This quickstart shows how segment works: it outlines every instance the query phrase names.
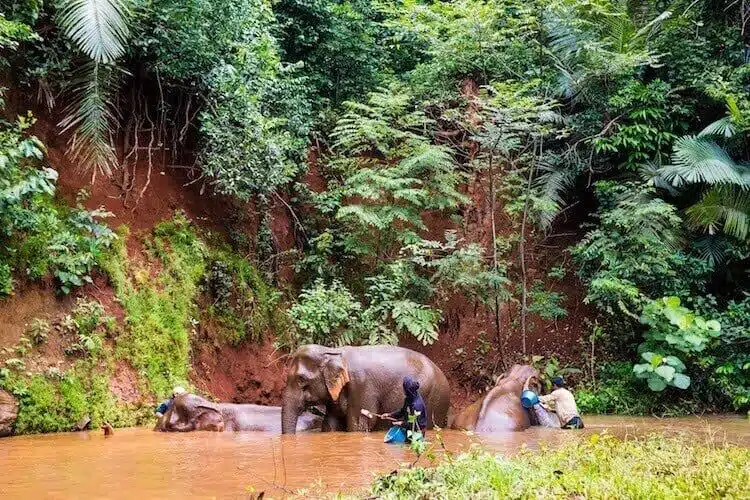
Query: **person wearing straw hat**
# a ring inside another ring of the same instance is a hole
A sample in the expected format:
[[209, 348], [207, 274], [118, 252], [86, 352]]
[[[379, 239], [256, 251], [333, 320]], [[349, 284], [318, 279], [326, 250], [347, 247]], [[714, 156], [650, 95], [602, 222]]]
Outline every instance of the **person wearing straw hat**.
[[566, 388], [562, 377], [556, 377], [552, 379], [553, 392], [538, 399], [544, 408], [550, 410], [549, 405], [553, 403], [555, 412], [560, 422], [561, 429], [583, 429], [584, 425], [579, 413], [573, 394]]
[[187, 392], [182, 386], [178, 386], [173, 389], [173, 392], [170, 398], [163, 401], [157, 408], [155, 415], [159, 418], [163, 417], [173, 404], [175, 397], [179, 395]]

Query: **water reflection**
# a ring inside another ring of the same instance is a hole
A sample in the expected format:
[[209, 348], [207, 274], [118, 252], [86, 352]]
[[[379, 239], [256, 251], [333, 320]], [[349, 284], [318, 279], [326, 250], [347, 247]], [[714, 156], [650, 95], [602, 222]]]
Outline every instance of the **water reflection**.
[[[316, 433], [282, 436], [259, 433], [197, 433], [185, 434], [155, 433], [147, 429], [119, 429], [112, 438], [106, 438], [99, 432], [14, 437], [0, 440], [0, 469], [6, 477], [0, 482], [0, 498], [181, 498], [185, 497], [222, 498], [241, 498], [249, 487], [278, 494], [310, 485], [320, 479], [329, 490], [352, 490], [368, 484], [375, 473], [389, 471], [414, 458], [411, 452], [399, 446], [382, 444], [382, 434]], [[475, 441], [499, 453], [510, 454], [518, 452], [524, 445], [533, 449], [543, 444], [551, 446], [605, 430], [618, 436], [639, 435], [654, 431], [670, 433], [689, 432], [702, 441], [707, 439], [750, 446], [750, 421], [738, 417], [667, 419], [611, 417], [587, 417], [585, 431], [562, 431], [554, 429], [534, 428], [525, 432], [471, 437], [457, 431], [446, 431], [443, 435], [447, 448], [453, 452], [465, 450]]]

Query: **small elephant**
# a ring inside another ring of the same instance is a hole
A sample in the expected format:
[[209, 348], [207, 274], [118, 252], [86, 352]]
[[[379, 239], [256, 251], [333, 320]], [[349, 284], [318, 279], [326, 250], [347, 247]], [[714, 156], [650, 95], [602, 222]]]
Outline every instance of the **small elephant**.
[[479, 400], [471, 405], [458, 415], [452, 423], [451, 427], [455, 429], [485, 432], [514, 431], [527, 429], [534, 423], [532, 415], [522, 406], [520, 398], [522, 390], [530, 387], [538, 392], [540, 391], [538, 371], [529, 365], [520, 365], [516, 364], [498, 378], [495, 386]]
[[[200, 430], [220, 432], [225, 431], [251, 431], [280, 432], [281, 407], [275, 406], [265, 406], [250, 404], [214, 403], [194, 394], [185, 393], [175, 396], [172, 406], [160, 419], [155, 430], [174, 432], [187, 432]], [[321, 428], [321, 417], [305, 413], [298, 423], [298, 430], [303, 431]]]
[[282, 433], [295, 433], [300, 413], [312, 406], [323, 405], [326, 409], [326, 417], [323, 422], [322, 431], [367, 431], [389, 428], [390, 422], [369, 419], [362, 416], [361, 410], [365, 409], [378, 414], [398, 410], [404, 402], [403, 381], [404, 376], [411, 376], [419, 382], [421, 395], [425, 401], [428, 427], [446, 425], [450, 391], [448, 381], [440, 368], [422, 354], [397, 346], [371, 346], [332, 348], [319, 345], [306, 345], [297, 350], [292, 359], [282, 399]]

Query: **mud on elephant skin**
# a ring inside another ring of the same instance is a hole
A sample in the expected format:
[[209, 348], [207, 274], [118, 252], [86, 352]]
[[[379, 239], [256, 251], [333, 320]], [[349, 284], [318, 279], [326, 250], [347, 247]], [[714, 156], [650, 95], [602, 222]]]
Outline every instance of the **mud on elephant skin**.
[[301, 413], [311, 406], [324, 405], [326, 410], [322, 431], [367, 431], [389, 428], [389, 422], [366, 418], [361, 415], [362, 408], [377, 413], [391, 412], [400, 408], [404, 402], [403, 381], [404, 376], [411, 376], [419, 382], [421, 394], [426, 404], [428, 427], [446, 425], [450, 391], [448, 382], [441, 369], [425, 356], [409, 349], [393, 346], [371, 346], [332, 348], [319, 345], [306, 345], [297, 350], [291, 359], [285, 388], [282, 397], [282, 433], [294, 433]]
[[[185, 393], [175, 397], [172, 406], [156, 424], [155, 430], [169, 432], [214, 431], [218, 432], [227, 431], [259, 431], [280, 433], [281, 429], [281, 408], [277, 406], [265, 406], [250, 404], [214, 403], [194, 394]], [[298, 422], [297, 430], [302, 431], [320, 429], [322, 418], [305, 412]]]
[[540, 393], [538, 370], [528, 365], [520, 365], [516, 364], [498, 378], [495, 386], [480, 399], [461, 412], [452, 422], [451, 427], [455, 429], [485, 432], [517, 431], [526, 429], [536, 423], [535, 416], [531, 415], [521, 404], [520, 395], [526, 386]]

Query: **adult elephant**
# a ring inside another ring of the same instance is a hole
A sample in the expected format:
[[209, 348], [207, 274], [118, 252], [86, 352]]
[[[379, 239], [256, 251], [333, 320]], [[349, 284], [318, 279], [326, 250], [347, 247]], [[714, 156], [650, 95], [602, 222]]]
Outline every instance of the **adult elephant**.
[[442, 371], [424, 355], [404, 348], [393, 346], [371, 346], [332, 348], [319, 345], [306, 345], [297, 350], [292, 359], [282, 399], [282, 433], [295, 433], [300, 413], [312, 406], [323, 405], [326, 409], [326, 416], [323, 422], [322, 431], [364, 431], [388, 428], [390, 422], [367, 419], [361, 415], [361, 410], [365, 409], [377, 413], [391, 412], [400, 408], [404, 402], [403, 377], [410, 376], [419, 382], [421, 394], [426, 404], [428, 427], [446, 425], [450, 391], [448, 382]]
[[521, 404], [520, 395], [526, 386], [540, 393], [539, 374], [536, 369], [528, 365], [521, 365], [517, 364], [500, 376], [497, 381], [495, 387], [488, 392], [479, 400], [468, 407], [455, 418], [451, 425], [453, 429], [468, 430], [487, 433], [491, 432], [524, 430], [536, 423], [535, 416], [531, 415]]
[[[250, 404], [214, 403], [194, 394], [185, 393], [176, 396], [171, 407], [160, 420], [155, 430], [174, 432], [209, 431], [251, 431], [280, 432], [281, 428], [280, 424], [281, 408], [277, 406], [265, 406]], [[307, 413], [298, 421], [298, 430], [302, 431], [320, 428], [321, 424], [321, 418]]]

